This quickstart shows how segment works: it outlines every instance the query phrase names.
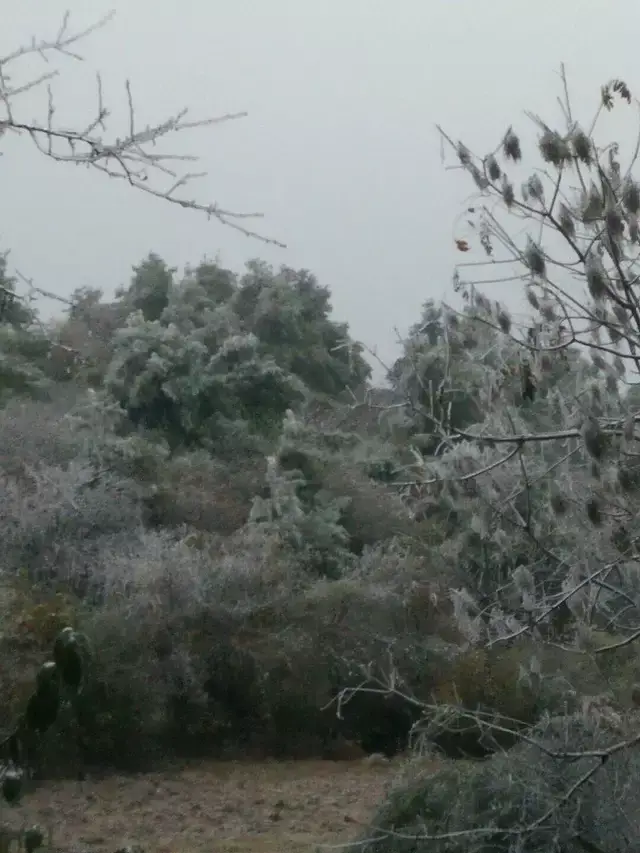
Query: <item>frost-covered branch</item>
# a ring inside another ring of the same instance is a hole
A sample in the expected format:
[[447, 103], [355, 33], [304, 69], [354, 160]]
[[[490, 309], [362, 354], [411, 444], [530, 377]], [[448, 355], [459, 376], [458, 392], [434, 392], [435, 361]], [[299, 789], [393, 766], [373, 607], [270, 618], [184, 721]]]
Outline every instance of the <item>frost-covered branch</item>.
[[602, 844], [602, 839], [635, 838], [639, 827], [630, 780], [637, 766], [640, 735], [608, 704], [594, 697], [576, 714], [544, 719], [532, 727], [498, 713], [421, 700], [403, 687], [398, 672], [377, 676], [370, 665], [363, 673], [367, 686], [344, 690], [336, 700], [339, 709], [364, 691], [413, 706], [422, 714], [414, 727], [414, 739], [429, 741], [461, 731], [475, 731], [479, 737], [495, 743], [502, 738], [513, 744], [507, 752], [497, 748], [492, 757], [482, 762], [432, 762], [434, 768], [425, 774], [424, 769], [388, 800], [363, 830], [363, 838], [347, 847], [350, 851], [395, 850], [408, 841], [417, 851], [463, 851], [483, 848], [488, 844], [503, 851], [561, 849], [619, 849]]
[[[493, 151], [481, 157], [439, 128], [443, 140], [475, 185], [475, 195], [455, 223], [452, 243], [466, 258], [456, 266], [452, 287], [462, 306], [425, 304], [422, 317], [402, 343], [402, 355], [388, 373], [396, 398], [380, 410], [383, 424], [408, 436], [408, 445], [394, 482], [411, 505], [415, 518], [439, 517], [449, 525], [448, 553], [467, 582], [456, 603], [458, 624], [471, 643], [492, 646], [526, 635], [548, 640], [573, 631], [574, 643], [604, 652], [640, 635], [640, 440], [637, 426], [640, 419], [640, 339], [640, 184], [634, 174], [640, 150], [640, 134], [627, 161], [623, 164], [618, 143], [600, 142], [595, 135], [617, 97], [625, 108], [637, 104], [624, 82], [615, 80], [603, 87], [595, 118], [581, 125], [574, 117], [563, 68], [562, 121], [559, 128], [531, 113], [539, 163], [525, 167], [526, 144], [511, 126]], [[520, 304], [507, 306], [490, 296], [493, 283], [517, 284]], [[587, 633], [604, 630], [615, 636], [590, 642]]]
[[[82, 56], [76, 52], [77, 44], [109, 22], [113, 16], [113, 11], [93, 25], [78, 31], [69, 30], [69, 13], [65, 15], [57, 34], [52, 39], [34, 40], [0, 57], [0, 102], [4, 109], [4, 116], [0, 117], [0, 135], [11, 132], [28, 136], [41, 153], [55, 161], [93, 168], [112, 178], [122, 179], [135, 189], [184, 208], [198, 211], [246, 235], [274, 245], [283, 246], [278, 240], [263, 235], [245, 225], [247, 220], [259, 218], [263, 214], [233, 211], [214, 202], [199, 201], [184, 194], [184, 190], [195, 179], [203, 177], [207, 173], [177, 170], [177, 166], [198, 158], [172, 153], [161, 153], [155, 150], [156, 144], [184, 131], [211, 126], [245, 117], [246, 113], [233, 113], [200, 120], [187, 120], [188, 109], [183, 109], [151, 126], [138, 127], [131, 85], [127, 80], [128, 128], [122, 136], [107, 136], [107, 122], [110, 112], [103, 99], [102, 81], [98, 74], [95, 114], [81, 127], [71, 129], [60, 126], [55, 122], [56, 108], [51, 83], [60, 72], [54, 69], [30, 76], [23, 80], [16, 80], [14, 70], [24, 57], [38, 57], [48, 64], [51, 57], [56, 55], [81, 60]], [[27, 120], [19, 116], [20, 96], [44, 86], [48, 94], [47, 116], [43, 121]], [[165, 184], [157, 183], [156, 177], [165, 178]]]

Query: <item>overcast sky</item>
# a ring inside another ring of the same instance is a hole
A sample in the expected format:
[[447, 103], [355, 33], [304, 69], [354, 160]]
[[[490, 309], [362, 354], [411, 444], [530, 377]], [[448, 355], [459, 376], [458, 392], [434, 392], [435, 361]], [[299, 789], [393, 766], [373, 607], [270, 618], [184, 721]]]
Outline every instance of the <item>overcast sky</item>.
[[[11, 250], [11, 262], [39, 285], [67, 296], [80, 285], [101, 286], [108, 295], [130, 278], [131, 266], [153, 249], [178, 268], [219, 252], [223, 263], [238, 270], [251, 256], [312, 270], [332, 291], [336, 317], [349, 321], [353, 334], [388, 359], [394, 354], [394, 325], [403, 330], [417, 319], [424, 299], [447, 295], [455, 261], [454, 224], [470, 187], [466, 179], [442, 166], [436, 122], [481, 154], [493, 148], [510, 122], [527, 132], [524, 108], [558, 119], [559, 64], [566, 62], [576, 112], [590, 117], [601, 83], [622, 76], [634, 92], [639, 86], [640, 5], [634, 0], [370, 0], [161, 0], [22, 0], [3, 9], [0, 49], [4, 55], [31, 38], [54, 35], [65, 9], [71, 9], [71, 26], [83, 27], [115, 7], [115, 20], [82, 43], [85, 64], [62, 59], [54, 87], [59, 123], [83, 125], [95, 106], [95, 71], [101, 70], [114, 136], [126, 132], [125, 80], [130, 77], [140, 123], [156, 122], [187, 105], [193, 118], [247, 110], [247, 119], [181, 134], [164, 147], [172, 153], [198, 154], [208, 175], [191, 188], [191, 194], [236, 210], [265, 212], [259, 228], [288, 244], [285, 250], [260, 245], [192, 211], [185, 211], [78, 168], [53, 163], [34, 152], [28, 139], [2, 139], [0, 243]], [[25, 97], [19, 119], [44, 118], [43, 101]], [[25, 75], [41, 66], [31, 61], [23, 65]]]

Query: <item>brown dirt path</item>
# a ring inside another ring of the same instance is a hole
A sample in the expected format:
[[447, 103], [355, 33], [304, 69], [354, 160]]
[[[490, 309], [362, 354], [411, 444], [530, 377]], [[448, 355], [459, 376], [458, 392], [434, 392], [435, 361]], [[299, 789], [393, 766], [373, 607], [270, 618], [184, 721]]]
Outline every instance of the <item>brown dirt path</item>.
[[274, 762], [206, 762], [174, 771], [79, 782], [47, 782], [37, 791], [26, 793], [20, 807], [2, 811], [1, 822], [15, 827], [37, 823], [53, 828], [53, 844], [57, 850], [111, 853], [124, 844], [139, 844], [148, 853], [202, 853], [215, 850], [219, 853], [299, 853], [315, 850], [318, 843], [341, 843], [357, 836], [399, 770], [400, 762], [374, 765], [362, 761], [346, 762], [310, 761]]

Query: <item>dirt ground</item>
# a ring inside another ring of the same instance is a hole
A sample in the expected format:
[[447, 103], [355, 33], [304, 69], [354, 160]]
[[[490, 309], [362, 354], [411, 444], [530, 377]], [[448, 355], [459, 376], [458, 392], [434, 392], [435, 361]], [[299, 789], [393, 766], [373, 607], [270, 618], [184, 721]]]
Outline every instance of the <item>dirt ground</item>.
[[223, 853], [275, 853], [281, 851], [315, 851], [320, 843], [339, 844], [358, 836], [401, 765], [400, 761], [374, 765], [362, 760], [350, 762], [312, 761], [272, 762], [210, 762], [169, 772], [74, 782], [46, 782], [40, 789], [26, 794], [20, 806], [3, 810], [0, 821], [15, 828], [36, 823], [53, 829], [53, 846], [57, 851], [113, 852], [125, 844], [137, 844], [150, 853], [197, 853], [214, 850]]

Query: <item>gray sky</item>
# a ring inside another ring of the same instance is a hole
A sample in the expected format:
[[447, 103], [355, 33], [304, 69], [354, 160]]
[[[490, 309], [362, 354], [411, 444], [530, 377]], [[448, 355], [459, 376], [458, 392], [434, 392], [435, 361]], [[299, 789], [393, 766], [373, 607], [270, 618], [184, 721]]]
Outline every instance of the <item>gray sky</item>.
[[[126, 132], [125, 78], [131, 78], [140, 124], [157, 122], [186, 105], [194, 118], [247, 110], [248, 119], [179, 135], [164, 147], [172, 153], [200, 154], [207, 176], [191, 188], [192, 195], [233, 209], [264, 211], [261, 229], [288, 244], [287, 251], [253, 242], [198, 214], [152, 199], [104, 176], [47, 161], [24, 139], [2, 139], [0, 245], [11, 249], [11, 262], [38, 285], [66, 296], [79, 285], [99, 286], [108, 294], [130, 279], [131, 266], [153, 249], [176, 267], [220, 253], [222, 263], [238, 270], [250, 256], [312, 270], [332, 291], [336, 317], [350, 321], [352, 333], [389, 360], [395, 351], [393, 326], [403, 330], [417, 319], [422, 301], [447, 295], [457, 254], [453, 242], [453, 224], [471, 187], [461, 174], [443, 169], [435, 122], [482, 154], [493, 148], [510, 122], [527, 131], [524, 108], [557, 119], [558, 65], [566, 61], [576, 113], [590, 117], [602, 82], [622, 76], [637, 96], [640, 5], [634, 0], [519, 0], [130, 0], [20, 0], [3, 11], [0, 51], [4, 54], [32, 38], [54, 35], [66, 7], [72, 12], [71, 26], [83, 27], [115, 7], [116, 19], [81, 45], [86, 63], [61, 59], [55, 89], [59, 123], [83, 125], [95, 106], [95, 70], [102, 71], [113, 134]], [[41, 98], [28, 96], [18, 117], [26, 120], [46, 115]], [[613, 114], [608, 125], [633, 136], [634, 124]], [[40, 67], [30, 60], [24, 72]]]

